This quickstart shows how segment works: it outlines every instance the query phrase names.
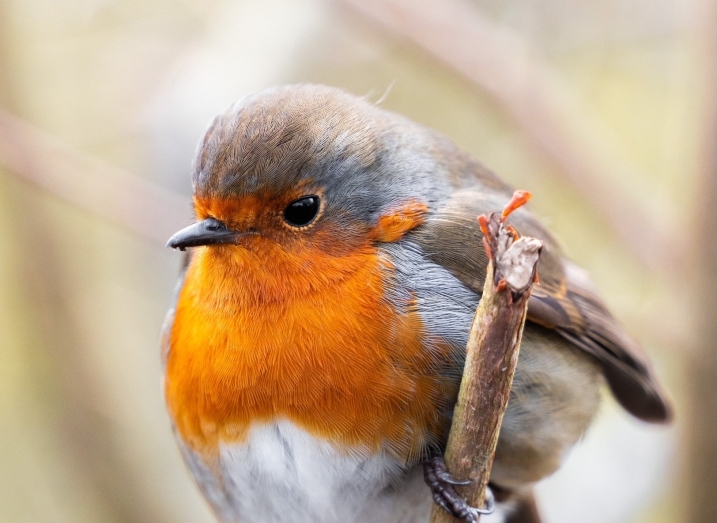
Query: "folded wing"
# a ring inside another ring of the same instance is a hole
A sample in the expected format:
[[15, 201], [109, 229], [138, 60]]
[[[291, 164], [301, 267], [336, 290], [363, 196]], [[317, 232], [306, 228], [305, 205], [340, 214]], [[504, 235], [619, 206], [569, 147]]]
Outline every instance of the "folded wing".
[[[544, 241], [544, 248], [538, 268], [540, 284], [534, 287], [528, 310], [528, 320], [553, 329], [581, 349], [595, 357], [601, 362], [606, 379], [615, 396], [625, 409], [640, 419], [653, 422], [665, 422], [671, 418], [671, 409], [663, 391], [642, 348], [621, 327], [606, 308], [583, 270], [564, 258], [559, 245], [546, 229], [525, 209], [519, 209], [508, 219], [521, 234], [538, 238]], [[417, 230], [412, 238], [429, 258], [446, 268], [467, 286], [478, 293], [482, 293], [487, 265], [487, 258], [483, 248], [481, 233], [476, 220], [477, 215], [501, 209], [509, 199], [510, 193], [483, 186], [456, 191], [448, 202], [431, 214], [424, 226]]]

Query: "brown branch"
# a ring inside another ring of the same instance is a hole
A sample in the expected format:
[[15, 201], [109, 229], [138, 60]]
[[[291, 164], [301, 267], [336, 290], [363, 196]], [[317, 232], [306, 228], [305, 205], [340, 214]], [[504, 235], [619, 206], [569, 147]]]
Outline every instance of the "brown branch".
[[693, 237], [695, 263], [691, 278], [693, 297], [692, 314], [694, 318], [693, 341], [694, 350], [688, 353], [683, 375], [690, 377], [686, 382], [687, 395], [682, 404], [686, 417], [682, 425], [685, 429], [685, 442], [680, 449], [686, 456], [686, 476], [679, 484], [684, 486], [679, 489], [686, 514], [682, 520], [688, 523], [711, 523], [717, 521], [717, 498], [714, 494], [714, 486], [717, 479], [717, 371], [717, 352], [715, 344], [717, 337], [717, 238], [717, 213], [714, 208], [717, 197], [717, 87], [717, 3], [706, 3], [704, 31], [701, 35], [704, 47], [704, 91], [703, 109], [705, 120], [703, 151], [703, 164], [695, 196], [697, 211], [693, 226], [684, 233]]
[[79, 207], [102, 217], [152, 241], [165, 243], [181, 224], [189, 222], [192, 217], [191, 206], [188, 199], [130, 173], [79, 153], [57, 139], [0, 108], [0, 164], [29, 182]]
[[[470, 485], [456, 488], [470, 506], [484, 507], [484, 500], [502, 420], [507, 406], [518, 356], [529, 296], [536, 276], [536, 267], [542, 247], [541, 241], [530, 238], [517, 238], [517, 233], [503, 222], [514, 207], [524, 204], [530, 195], [517, 190], [515, 196], [502, 215], [492, 213], [489, 217], [481, 216], [479, 220], [484, 233], [484, 243], [490, 259], [483, 293], [471, 329], [464, 370], [445, 457], [448, 469], [454, 477], [462, 479], [468, 478], [472, 481]], [[431, 517], [431, 523], [450, 523], [459, 521], [435, 505]]]
[[[662, 215], [658, 217], [650, 214], [645, 204], [648, 198], [631, 196], [643, 190], [613, 184], [612, 179], [629, 180], [640, 179], [605, 140], [597, 122], [588, 118], [589, 111], [573, 96], [572, 91], [550, 67], [531, 54], [529, 42], [510, 29], [494, 22], [482, 14], [475, 2], [462, 0], [339, 0], [392, 32], [408, 39], [490, 95], [510, 114], [528, 137], [559, 169], [577, 191], [603, 215], [628, 247], [648, 266], [667, 271], [681, 264], [681, 238], [677, 233], [677, 212], [669, 202], [661, 202]], [[614, 178], [605, 174], [609, 172], [615, 173]]]

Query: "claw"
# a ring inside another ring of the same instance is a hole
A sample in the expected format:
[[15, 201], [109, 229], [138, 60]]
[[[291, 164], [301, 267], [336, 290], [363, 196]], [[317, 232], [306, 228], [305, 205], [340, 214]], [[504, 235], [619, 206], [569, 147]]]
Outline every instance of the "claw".
[[472, 481], [460, 481], [455, 479], [446, 468], [445, 462], [442, 457], [434, 457], [424, 463], [424, 478], [431, 491], [434, 502], [445, 511], [462, 520], [466, 523], [475, 523], [481, 515], [493, 513], [495, 506], [495, 498], [490, 488], [486, 488], [486, 500], [484, 508], [473, 508], [454, 490], [453, 485], [468, 485]]
[[455, 479], [448, 471], [446, 467], [445, 462], [442, 458], [432, 458], [432, 463], [435, 474], [436, 477], [443, 482], [447, 483], [451, 485], [456, 485], [463, 486], [468, 485], [473, 481], [469, 480], [463, 481]]
[[487, 515], [493, 513], [495, 509], [495, 497], [490, 486], [486, 486], [485, 497], [485, 508], [473, 508], [476, 512], [483, 515]]

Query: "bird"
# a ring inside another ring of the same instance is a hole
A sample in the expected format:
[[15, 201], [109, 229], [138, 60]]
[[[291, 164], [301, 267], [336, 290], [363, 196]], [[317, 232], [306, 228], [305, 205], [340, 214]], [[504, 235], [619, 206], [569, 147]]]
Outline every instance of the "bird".
[[[197, 221], [169, 238], [168, 246], [186, 252], [175, 296], [163, 326], [164, 391], [169, 416], [183, 459], [217, 518], [224, 523], [427, 523], [433, 502], [469, 523], [488, 509], [468, 506], [452, 487], [462, 479], [452, 477], [442, 460], [462, 372], [468, 335], [483, 288], [488, 262], [476, 216], [503, 208], [514, 189], [441, 134], [341, 89], [311, 84], [274, 87], [243, 98], [214, 119], [200, 143], [192, 168], [193, 206]], [[567, 259], [559, 242], [527, 208], [519, 208], [507, 220], [518, 232], [544, 242], [509, 401], [503, 421], [489, 484], [498, 509], [482, 521], [539, 522], [531, 487], [557, 470], [565, 456], [589, 427], [600, 405], [600, 386], [606, 382], [619, 403], [636, 418], [662, 424], [672, 419], [672, 406], [645, 352], [609, 312], [583, 269]]]

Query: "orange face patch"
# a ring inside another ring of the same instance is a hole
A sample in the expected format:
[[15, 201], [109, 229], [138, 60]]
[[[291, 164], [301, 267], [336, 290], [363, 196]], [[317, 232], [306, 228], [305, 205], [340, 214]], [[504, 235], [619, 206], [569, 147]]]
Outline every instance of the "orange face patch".
[[199, 220], [211, 217], [221, 221], [230, 228], [241, 230], [256, 226], [267, 225], [267, 218], [271, 215], [268, 211], [282, 204], [283, 200], [290, 201], [285, 198], [280, 199], [269, 196], [245, 196], [234, 198], [211, 198], [207, 197], [201, 198], [195, 196], [193, 200], [196, 214]]
[[380, 217], [377, 224], [373, 230], [372, 235], [375, 240], [383, 242], [393, 242], [397, 241], [401, 238], [409, 231], [422, 224], [425, 220], [425, 215], [428, 211], [428, 207], [425, 203], [415, 200], [411, 200], [398, 207], [391, 212], [387, 213]]
[[386, 444], [399, 458], [410, 459], [423, 448], [427, 437], [435, 437], [445, 429], [445, 421], [439, 414], [456, 392], [453, 384], [437, 377], [436, 366], [448, 354], [448, 348], [424, 348], [422, 323], [416, 310], [400, 314], [384, 299], [385, 283], [392, 269], [370, 242], [338, 257], [302, 244], [289, 253], [267, 238], [253, 237], [247, 247], [228, 245], [201, 248], [194, 254], [177, 305], [166, 372], [166, 398], [180, 436], [195, 450], [205, 455], [215, 455], [220, 441], [241, 441], [252, 423], [282, 418], [291, 420], [313, 434], [336, 442], [376, 449]]

